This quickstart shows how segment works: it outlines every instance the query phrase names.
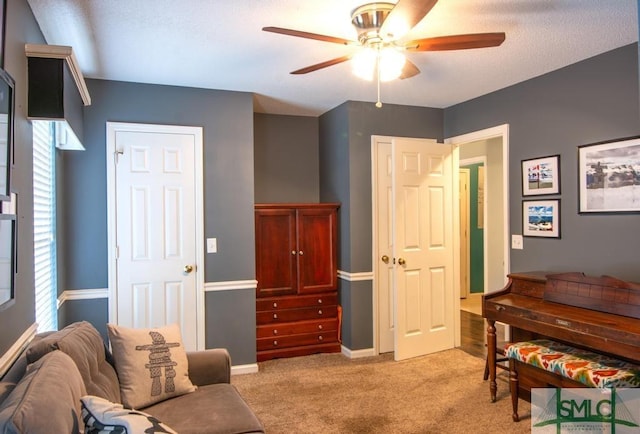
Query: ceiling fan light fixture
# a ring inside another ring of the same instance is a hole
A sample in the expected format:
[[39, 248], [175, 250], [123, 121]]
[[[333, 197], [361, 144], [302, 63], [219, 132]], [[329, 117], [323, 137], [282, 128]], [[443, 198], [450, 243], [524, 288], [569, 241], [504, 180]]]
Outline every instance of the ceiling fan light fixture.
[[354, 75], [365, 80], [369, 81], [373, 80], [376, 67], [378, 51], [372, 48], [368, 47], [362, 49], [355, 54], [352, 59], [352, 71]]
[[399, 78], [402, 73], [403, 68], [406, 62], [406, 57], [396, 49], [392, 47], [386, 47], [380, 50], [379, 55], [378, 66], [380, 74], [380, 81], [384, 82], [393, 80]]

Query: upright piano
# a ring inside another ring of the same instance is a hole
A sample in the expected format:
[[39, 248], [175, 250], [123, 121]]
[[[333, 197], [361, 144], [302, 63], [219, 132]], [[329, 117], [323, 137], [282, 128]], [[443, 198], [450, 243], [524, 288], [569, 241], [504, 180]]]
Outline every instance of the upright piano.
[[511, 342], [540, 338], [547, 338], [640, 364], [640, 284], [626, 281], [607, 276], [591, 277], [579, 272], [551, 274], [539, 271], [508, 274], [508, 282], [503, 289], [483, 296], [483, 315], [488, 321], [487, 333], [488, 359], [491, 401], [495, 401], [497, 392], [496, 375], [496, 321], [511, 326]]

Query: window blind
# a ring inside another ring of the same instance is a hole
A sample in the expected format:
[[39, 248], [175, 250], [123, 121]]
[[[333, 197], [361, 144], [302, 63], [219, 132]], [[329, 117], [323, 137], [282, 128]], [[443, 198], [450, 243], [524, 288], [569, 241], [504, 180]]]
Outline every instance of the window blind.
[[33, 167], [34, 233], [34, 268], [36, 308], [35, 317], [38, 324], [38, 332], [57, 330], [57, 286], [56, 261], [55, 182], [55, 151], [53, 122], [47, 121], [33, 121]]

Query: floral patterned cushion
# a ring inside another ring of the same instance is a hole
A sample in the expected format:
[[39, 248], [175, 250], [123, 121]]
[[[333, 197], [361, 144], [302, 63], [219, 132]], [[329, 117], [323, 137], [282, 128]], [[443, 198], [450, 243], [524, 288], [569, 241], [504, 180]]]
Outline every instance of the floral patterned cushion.
[[606, 388], [640, 387], [640, 366], [619, 360], [603, 355], [576, 348], [550, 340], [535, 340], [531, 341], [521, 342], [506, 345], [505, 350], [506, 356], [579, 382], [591, 387]]

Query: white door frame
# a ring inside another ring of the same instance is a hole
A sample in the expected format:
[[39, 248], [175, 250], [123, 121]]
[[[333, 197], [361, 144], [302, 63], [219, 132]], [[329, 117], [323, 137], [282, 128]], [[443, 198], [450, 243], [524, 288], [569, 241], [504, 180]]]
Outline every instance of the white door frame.
[[113, 122], [107, 122], [106, 127], [107, 193], [108, 229], [108, 281], [109, 307], [108, 321], [117, 324], [117, 256], [116, 245], [117, 241], [116, 224], [116, 169], [115, 160], [116, 156], [115, 141], [115, 135], [118, 131], [164, 133], [173, 134], [192, 134], [195, 138], [194, 161], [195, 169], [195, 196], [196, 268], [196, 298], [197, 308], [196, 317], [197, 349], [201, 350], [205, 348], [204, 301], [204, 251], [203, 242], [204, 238], [203, 189], [203, 127], [148, 124]]
[[[507, 275], [510, 271], [510, 230], [509, 207], [510, 203], [509, 196], [509, 124], [503, 124], [497, 126], [445, 139], [444, 143], [449, 143], [458, 147], [468, 143], [495, 138], [502, 138], [503, 196], [504, 245], [503, 258], [504, 258], [503, 269], [504, 282], [506, 283], [507, 279]], [[489, 288], [487, 278], [486, 262], [485, 267], [484, 293], [495, 291], [502, 288]], [[487, 241], [485, 237], [484, 244], [485, 262], [487, 253]], [[487, 222], [487, 208], [485, 205], [485, 222]], [[485, 176], [485, 188], [487, 180]]]
[[[485, 205], [483, 211], [483, 219], [485, 226], [485, 230], [483, 230], [483, 286], [485, 293], [489, 285], [488, 282], [488, 245], [486, 225], [490, 224], [488, 220], [488, 208], [486, 205], [488, 202], [487, 176], [485, 175], [483, 186], [485, 194]], [[482, 164], [486, 171], [487, 163], [486, 155], [462, 160], [459, 160], [459, 167], [475, 164]]]

